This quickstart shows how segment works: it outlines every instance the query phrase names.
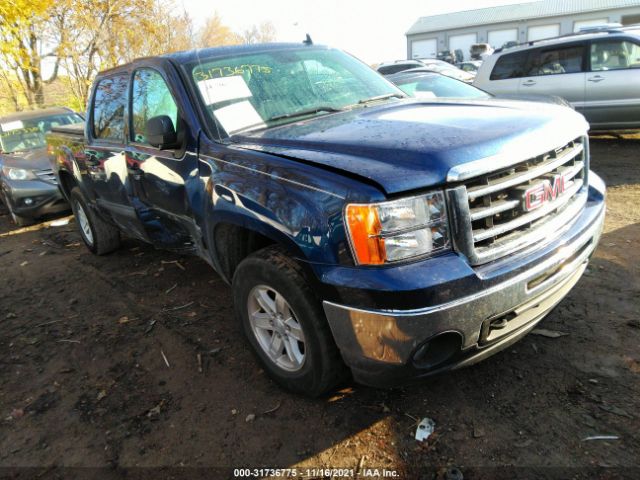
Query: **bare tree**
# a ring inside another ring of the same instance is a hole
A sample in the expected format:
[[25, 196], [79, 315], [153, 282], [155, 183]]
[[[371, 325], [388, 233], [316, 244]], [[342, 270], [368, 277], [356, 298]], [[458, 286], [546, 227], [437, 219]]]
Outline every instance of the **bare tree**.
[[238, 35], [242, 43], [251, 44], [273, 42], [276, 38], [276, 29], [272, 22], [266, 21], [256, 25], [254, 25], [250, 28], [245, 30]]

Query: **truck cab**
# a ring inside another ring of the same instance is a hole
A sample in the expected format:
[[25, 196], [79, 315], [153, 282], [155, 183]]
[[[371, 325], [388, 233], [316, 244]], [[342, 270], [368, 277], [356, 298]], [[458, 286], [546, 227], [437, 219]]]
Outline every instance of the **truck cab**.
[[359, 382], [380, 386], [393, 385], [473, 363], [509, 345], [530, 331], [576, 284], [598, 242], [604, 215], [604, 183], [589, 169], [588, 126], [580, 114], [563, 107], [493, 99], [412, 99], [360, 61], [337, 49], [309, 44], [273, 44], [206, 49], [137, 60], [100, 74], [94, 82], [84, 134], [55, 129], [48, 139], [61, 189], [72, 205], [84, 243], [96, 254], [107, 254], [118, 247], [122, 233], [163, 248], [201, 257], [231, 286], [237, 320], [242, 324], [249, 343], [270, 375], [286, 389], [317, 396], [339, 383], [350, 371]]

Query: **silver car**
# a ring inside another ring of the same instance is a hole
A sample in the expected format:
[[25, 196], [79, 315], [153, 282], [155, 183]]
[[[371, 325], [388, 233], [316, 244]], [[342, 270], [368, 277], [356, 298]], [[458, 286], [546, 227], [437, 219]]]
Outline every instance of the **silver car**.
[[540, 94], [561, 96], [570, 102], [574, 108], [585, 116], [592, 130], [619, 130], [640, 128], [640, 26], [633, 26], [580, 33], [526, 44], [506, 50], [498, 50], [483, 62], [474, 81], [474, 86], [494, 94]]

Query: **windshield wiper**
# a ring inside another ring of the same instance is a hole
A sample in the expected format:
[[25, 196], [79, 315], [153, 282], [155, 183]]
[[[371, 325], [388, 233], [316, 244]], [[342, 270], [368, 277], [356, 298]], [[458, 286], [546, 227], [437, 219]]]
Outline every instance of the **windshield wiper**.
[[380, 100], [382, 100], [394, 97], [397, 98], [403, 98], [407, 97], [398, 93], [388, 93], [390, 94], [385, 94], [372, 97], [365, 99], [360, 100], [359, 99], [358, 104], [364, 104]]
[[342, 109], [330, 106], [318, 106], [311, 108], [302, 110], [285, 114], [277, 115], [266, 120], [269, 121], [274, 121], [291, 118], [303, 116], [323, 112], [340, 112], [344, 110]]

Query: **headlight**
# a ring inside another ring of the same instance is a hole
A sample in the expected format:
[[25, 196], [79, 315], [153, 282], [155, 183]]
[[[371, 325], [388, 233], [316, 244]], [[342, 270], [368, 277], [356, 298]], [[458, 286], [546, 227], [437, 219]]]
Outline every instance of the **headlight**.
[[29, 180], [37, 178], [34, 173], [30, 170], [19, 168], [3, 167], [3, 172], [9, 179], [14, 180]]
[[432, 255], [450, 248], [446, 207], [443, 192], [434, 192], [429, 194], [391, 201], [371, 204], [347, 204], [345, 212], [346, 222], [352, 250], [357, 264], [382, 264], [421, 256]]

